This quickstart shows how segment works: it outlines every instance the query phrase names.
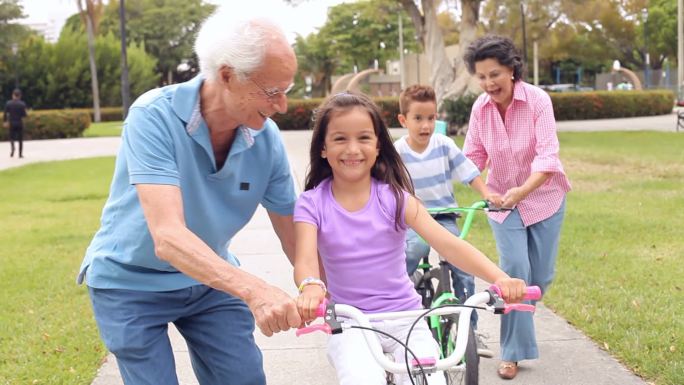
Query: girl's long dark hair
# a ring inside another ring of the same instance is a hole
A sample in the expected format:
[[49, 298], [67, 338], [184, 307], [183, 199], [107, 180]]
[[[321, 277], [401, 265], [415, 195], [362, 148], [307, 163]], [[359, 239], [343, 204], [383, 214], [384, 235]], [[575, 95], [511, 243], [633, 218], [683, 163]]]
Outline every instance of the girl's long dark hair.
[[401, 215], [404, 204], [403, 190], [414, 196], [414, 188], [408, 172], [394, 146], [388, 129], [377, 106], [365, 95], [359, 93], [345, 92], [328, 97], [315, 112], [313, 132], [310, 150], [310, 164], [305, 180], [305, 191], [315, 188], [321, 182], [332, 175], [332, 170], [327, 160], [321, 156], [324, 147], [328, 124], [334, 115], [348, 111], [356, 107], [360, 107], [366, 110], [371, 118], [378, 141], [379, 154], [371, 170], [371, 176], [389, 185], [396, 199], [395, 228], [402, 227]]

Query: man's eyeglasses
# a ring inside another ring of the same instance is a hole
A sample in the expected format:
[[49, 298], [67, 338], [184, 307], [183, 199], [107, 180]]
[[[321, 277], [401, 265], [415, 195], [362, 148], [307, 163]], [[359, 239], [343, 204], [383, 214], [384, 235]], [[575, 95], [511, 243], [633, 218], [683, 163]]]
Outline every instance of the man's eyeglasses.
[[267, 89], [265, 88], [253, 79], [249, 78], [263, 93], [268, 99], [272, 99], [276, 97], [280, 94], [285, 96], [294, 88], [295, 84], [292, 83], [284, 89], [273, 88]]

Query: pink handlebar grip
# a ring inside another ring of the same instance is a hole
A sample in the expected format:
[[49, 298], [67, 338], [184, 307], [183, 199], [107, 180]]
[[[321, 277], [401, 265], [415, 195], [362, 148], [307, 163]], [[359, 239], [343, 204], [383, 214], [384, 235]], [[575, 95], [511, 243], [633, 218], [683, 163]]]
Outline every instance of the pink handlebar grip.
[[326, 298], [324, 298], [318, 306], [315, 314], [318, 317], [324, 317], [326, 312], [326, 310], [328, 303], [328, 299]]
[[327, 334], [332, 334], [331, 327], [327, 324], [316, 324], [318, 325], [313, 325], [306, 327], [297, 329], [295, 333], [297, 337], [298, 337], [305, 334], [311, 333], [317, 331], [321, 331]]
[[511, 311], [518, 311], [535, 312], [535, 307], [534, 305], [526, 304], [507, 304], [506, 306], [505, 304], [504, 314], [508, 314]]
[[[537, 286], [527, 286], [526, 289], [526, 293], [524, 297], [525, 300], [537, 300], [541, 298], [541, 289]], [[494, 291], [501, 297], [503, 296], [499, 287], [495, 285], [490, 285], [490, 289]]]
[[[317, 331], [321, 331], [327, 334], [332, 334], [332, 328], [326, 323], [321, 324], [313, 325], [297, 329], [295, 333], [297, 337], [302, 336], [300, 335], [311, 333]], [[324, 317], [326, 313], [326, 309], [328, 304], [327, 298], [324, 298], [318, 306], [315, 313], [316, 317]]]
[[541, 289], [537, 286], [529, 286], [526, 288], [527, 292], [524, 299], [528, 300], [539, 300], [541, 297]]

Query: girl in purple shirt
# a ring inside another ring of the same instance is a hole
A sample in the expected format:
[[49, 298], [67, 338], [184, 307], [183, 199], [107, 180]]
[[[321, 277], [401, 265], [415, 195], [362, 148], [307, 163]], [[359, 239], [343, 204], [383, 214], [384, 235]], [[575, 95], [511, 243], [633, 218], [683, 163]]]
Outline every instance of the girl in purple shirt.
[[[294, 217], [296, 236], [295, 281], [301, 290], [296, 304], [304, 321], [313, 321], [316, 308], [328, 293], [333, 301], [354, 306], [367, 313], [421, 309], [421, 302], [405, 270], [404, 242], [406, 229], [410, 226], [452, 264], [489, 282], [494, 282], [502, 288], [504, 298], [510, 302], [521, 301], [525, 286], [524, 281], [511, 278], [474, 247], [450, 233], [435, 221], [415, 197], [408, 173], [396, 151], [378, 108], [363, 94], [343, 93], [329, 97], [317, 111], [310, 153], [310, 169], [305, 182], [305, 191], [297, 201]], [[385, 384], [384, 371], [374, 360], [363, 339], [362, 332], [355, 329], [329, 338], [328, 357], [335, 368], [340, 384]], [[408, 345], [420, 357], [438, 357], [438, 347], [425, 323], [418, 323]], [[413, 320], [393, 320], [380, 322], [376, 327], [400, 339], [404, 339]], [[404, 352], [401, 347], [386, 337], [377, 336], [385, 351], [394, 355], [397, 361], [404, 361]], [[442, 384], [446, 381], [441, 374], [429, 377], [429, 384]], [[410, 379], [403, 375], [398, 383], [408, 383]], [[327, 285], [319, 278], [322, 270], [325, 274]], [[323, 267], [319, 267], [319, 254]]]

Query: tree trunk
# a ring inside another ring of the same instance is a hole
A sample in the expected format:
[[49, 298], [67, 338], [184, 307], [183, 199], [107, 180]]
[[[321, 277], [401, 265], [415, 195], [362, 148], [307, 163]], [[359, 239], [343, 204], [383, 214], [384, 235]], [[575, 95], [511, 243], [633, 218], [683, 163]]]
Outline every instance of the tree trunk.
[[436, 4], [439, 0], [421, 0], [422, 10], [422, 15], [412, 0], [402, 0], [401, 2], [404, 8], [410, 15], [415, 28], [422, 40], [424, 52], [430, 63], [430, 81], [436, 93], [439, 106], [446, 97], [459, 97], [471, 86], [471, 77], [463, 63], [462, 56], [467, 46], [475, 40], [479, 15], [479, 8], [482, 0], [461, 0], [462, 13], [460, 27], [459, 56], [452, 62], [447, 55], [442, 32], [437, 22]]
[[476, 39], [477, 29], [477, 25], [479, 18], [479, 9], [482, 0], [461, 0], [462, 13], [459, 34], [459, 53], [457, 57], [454, 61], [455, 71], [455, 78], [448, 90], [444, 95], [444, 98], [459, 97], [468, 91], [475, 92], [478, 88], [469, 72], [468, 72], [464, 61], [463, 56], [468, 46]]
[[91, 77], [91, 82], [93, 102], [94, 118], [94, 122], [100, 122], [101, 118], [99, 94], [99, 85], [97, 75], [97, 69], [95, 59], [95, 51], [94, 32], [91, 15], [86, 11], [84, 14], [82, 3], [81, 5], [81, 0], [77, 0], [77, 5], [80, 13], [84, 15], [86, 27], [88, 46]]
[[430, 81], [435, 91], [438, 104], [440, 104], [444, 96], [450, 88], [455, 78], [455, 68], [447, 56], [443, 35], [441, 30], [437, 22], [437, 14], [434, 0], [423, 0], [422, 2], [425, 25], [424, 45], [426, 54], [430, 64]]

